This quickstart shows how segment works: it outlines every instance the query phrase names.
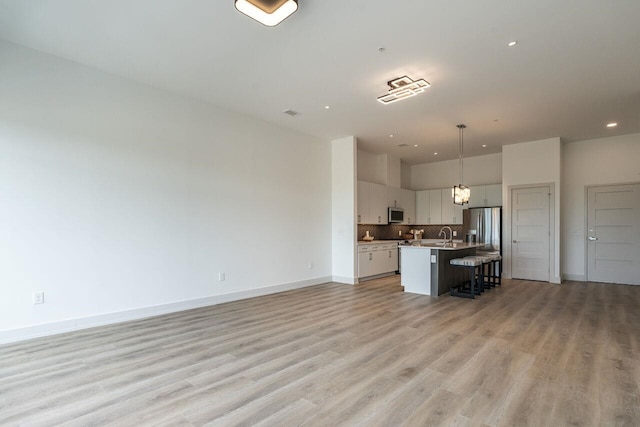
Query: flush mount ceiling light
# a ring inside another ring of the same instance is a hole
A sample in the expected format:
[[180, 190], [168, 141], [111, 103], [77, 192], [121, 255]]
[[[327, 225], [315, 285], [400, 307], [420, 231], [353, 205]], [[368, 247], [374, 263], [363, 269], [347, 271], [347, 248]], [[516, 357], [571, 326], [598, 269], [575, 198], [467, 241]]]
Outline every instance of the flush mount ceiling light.
[[606, 125], [608, 126], [606, 127], [611, 128], [615, 127], [619, 124], [615, 122], [613, 122]]
[[234, 0], [236, 9], [242, 13], [267, 26], [275, 26], [295, 12], [298, 8], [298, 0]]
[[388, 84], [390, 88], [388, 94], [378, 97], [378, 101], [384, 104], [388, 104], [411, 97], [423, 92], [427, 88], [431, 87], [430, 83], [423, 79], [417, 80], [415, 81], [406, 76], [405, 76], [391, 80]]
[[467, 127], [463, 124], [457, 125], [459, 132], [459, 148], [460, 152], [459, 156], [460, 174], [460, 184], [452, 188], [453, 203], [460, 205], [468, 204], [470, 196], [470, 189], [462, 184], [463, 182], [463, 130]]

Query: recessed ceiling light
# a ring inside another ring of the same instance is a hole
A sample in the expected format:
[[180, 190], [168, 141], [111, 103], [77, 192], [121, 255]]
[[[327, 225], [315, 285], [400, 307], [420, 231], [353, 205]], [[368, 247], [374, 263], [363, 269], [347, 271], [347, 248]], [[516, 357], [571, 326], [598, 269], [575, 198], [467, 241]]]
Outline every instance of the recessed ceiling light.
[[607, 127], [612, 128], [617, 126], [619, 124], [615, 122], [613, 122], [608, 124], [607, 123]]
[[394, 134], [390, 134], [389, 136], [390, 138], [394, 138]]
[[508, 46], [511, 47], [515, 46], [517, 43], [517, 41], [512, 41], [508, 43]]
[[328, 110], [328, 109], [332, 108], [328, 105], [327, 104], [324, 108]]
[[439, 154], [437, 152], [433, 152], [435, 153], [433, 154], [437, 156]]
[[418, 147], [420, 145], [415, 144], [414, 147]]
[[485, 148], [488, 146], [485, 144], [483, 144], [482, 147]]
[[378, 51], [381, 53], [385, 52], [386, 48], [385, 50], [385, 47], [380, 47], [379, 46]]
[[275, 26], [295, 12], [298, 8], [298, 4], [297, 0], [281, 0], [277, 1], [269, 0], [235, 0], [235, 8], [242, 13], [267, 26]]

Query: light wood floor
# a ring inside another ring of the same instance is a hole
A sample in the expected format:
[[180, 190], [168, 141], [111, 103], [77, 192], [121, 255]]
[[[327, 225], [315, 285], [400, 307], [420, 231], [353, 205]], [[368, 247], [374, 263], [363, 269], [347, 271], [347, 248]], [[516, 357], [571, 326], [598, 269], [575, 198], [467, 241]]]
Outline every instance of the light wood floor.
[[0, 425], [165, 425], [252, 425], [481, 426], [640, 426], [640, 287], [569, 282], [562, 285], [506, 280], [504, 286], [474, 300], [427, 297], [401, 293], [397, 278], [377, 280], [356, 286], [329, 284], [259, 298], [0, 347]]

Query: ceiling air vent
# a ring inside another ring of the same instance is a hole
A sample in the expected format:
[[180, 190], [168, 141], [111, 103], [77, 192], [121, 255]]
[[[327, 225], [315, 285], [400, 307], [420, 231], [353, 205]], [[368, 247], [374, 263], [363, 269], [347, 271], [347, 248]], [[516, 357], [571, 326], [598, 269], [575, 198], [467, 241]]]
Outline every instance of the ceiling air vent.
[[295, 117], [301, 114], [301, 113], [298, 112], [290, 109], [283, 111], [283, 113], [292, 116], [290, 117]]

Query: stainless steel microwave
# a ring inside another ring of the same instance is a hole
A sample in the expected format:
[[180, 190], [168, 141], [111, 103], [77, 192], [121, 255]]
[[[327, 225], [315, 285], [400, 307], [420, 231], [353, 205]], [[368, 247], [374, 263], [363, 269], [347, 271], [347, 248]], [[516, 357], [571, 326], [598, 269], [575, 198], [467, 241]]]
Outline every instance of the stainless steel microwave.
[[388, 223], [402, 223], [404, 220], [404, 211], [402, 208], [390, 207], [388, 209]]

